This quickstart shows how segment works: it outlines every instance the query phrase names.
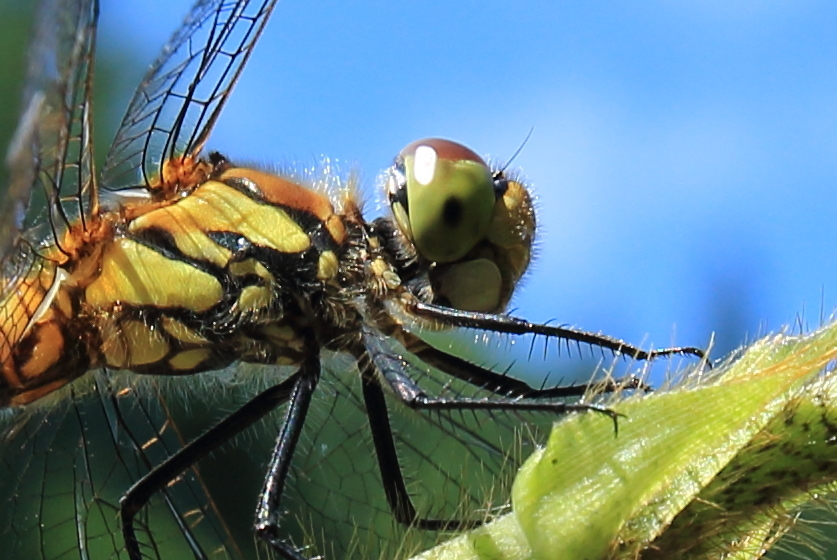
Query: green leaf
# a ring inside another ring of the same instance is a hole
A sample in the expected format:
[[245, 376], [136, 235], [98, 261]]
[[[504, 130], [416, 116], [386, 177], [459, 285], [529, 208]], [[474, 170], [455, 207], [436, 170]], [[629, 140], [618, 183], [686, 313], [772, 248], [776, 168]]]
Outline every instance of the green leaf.
[[761, 557], [793, 523], [788, 513], [830, 489], [837, 478], [837, 379], [828, 366], [837, 356], [837, 323], [805, 336], [773, 335], [752, 344], [739, 358], [709, 374], [694, 373], [675, 389], [613, 401], [607, 405], [625, 416], [618, 421], [618, 434], [608, 416], [592, 413], [576, 414], [556, 424], [546, 447], [533, 454], [520, 470], [513, 488], [513, 513], [424, 553], [421, 558], [514, 560], [528, 558], [552, 559], [717, 558], [751, 559]]

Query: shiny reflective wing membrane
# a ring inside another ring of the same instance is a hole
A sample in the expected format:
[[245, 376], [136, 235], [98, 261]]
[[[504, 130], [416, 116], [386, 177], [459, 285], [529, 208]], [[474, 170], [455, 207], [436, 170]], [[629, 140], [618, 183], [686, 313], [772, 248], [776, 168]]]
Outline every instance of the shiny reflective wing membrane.
[[38, 265], [32, 253], [32, 245], [41, 241], [40, 237], [50, 232], [44, 227], [38, 228], [25, 222], [32, 198], [42, 201], [37, 216], [44, 217], [40, 210], [46, 202], [47, 218], [41, 220], [55, 231], [75, 219], [84, 219], [97, 210], [97, 192], [93, 164], [90, 101], [98, 5], [93, 2], [50, 0], [39, 7], [37, 24], [28, 63], [22, 115], [6, 154], [6, 164], [9, 170], [10, 182], [0, 215], [0, 248], [6, 257], [3, 262], [2, 293], [13, 288], [17, 279]]
[[196, 3], [182, 25], [143, 79], [129, 105], [107, 157], [103, 173], [105, 184], [112, 188], [137, 185], [136, 169], [141, 171], [140, 184], [152, 184], [160, 178], [163, 162], [181, 157], [195, 157], [201, 151], [225, 103], [248, 59], [275, 5], [275, 0], [251, 2], [239, 1], [204, 0]]
[[[536, 222], [526, 185], [504, 169], [491, 169], [474, 151], [451, 141], [429, 138], [404, 147], [385, 176], [392, 216], [366, 222], [348, 181], [327, 193], [312, 182], [241, 167], [216, 153], [203, 154], [205, 143], [274, 6], [274, 2], [198, 2], [141, 83], [116, 134], [98, 187], [92, 157], [90, 88], [98, 4], [94, 1], [44, 1], [36, 28], [22, 117], [7, 159], [13, 177], [2, 215], [5, 238], [0, 318], [0, 547], [10, 558], [306, 558], [324, 554], [330, 558], [405, 555], [433, 545], [447, 533], [478, 525], [504, 509], [515, 468], [545, 435], [556, 415], [574, 411], [617, 414], [593, 404], [566, 402], [592, 389], [586, 385], [530, 385], [504, 368], [482, 367], [480, 357], [445, 350], [434, 334], [458, 326], [490, 334], [590, 345], [642, 361], [676, 353], [704, 357], [696, 347], [646, 351], [603, 335], [533, 323], [502, 314], [529, 263]], [[27, 226], [23, 218], [35, 192], [45, 192], [46, 219]], [[599, 383], [599, 391], [640, 385], [630, 379]]]
[[[79, 210], [82, 206], [89, 212], [93, 211], [96, 193], [91, 144], [90, 101], [98, 8], [94, 2], [83, 3], [59, 0], [53, 0], [41, 4], [35, 36], [30, 53], [21, 121], [6, 156], [6, 162], [11, 171], [12, 187], [4, 203], [3, 227], [22, 227], [21, 219], [28, 207], [32, 188], [37, 185], [44, 189], [53, 212], [62, 213], [60, 196], [74, 197], [79, 207], [72, 217], [84, 214]], [[6, 235], [4, 239], [15, 239], [16, 235]]]

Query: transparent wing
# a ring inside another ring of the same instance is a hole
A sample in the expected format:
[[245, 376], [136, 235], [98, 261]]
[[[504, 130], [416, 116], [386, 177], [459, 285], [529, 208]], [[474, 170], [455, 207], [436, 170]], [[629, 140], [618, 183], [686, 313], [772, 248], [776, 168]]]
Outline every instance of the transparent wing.
[[[119, 501], [129, 486], [182, 446], [185, 438], [191, 438], [196, 420], [180, 407], [178, 398], [150, 385], [138, 388], [136, 376], [111, 377], [91, 375], [73, 385], [72, 396], [55, 405], [32, 408], [0, 419], [0, 497], [0, 545], [4, 558], [33, 560], [90, 559], [127, 559], [119, 518]], [[137, 518], [137, 531], [143, 558], [162, 560], [174, 558], [239, 559], [255, 558], [252, 533], [234, 535], [214, 502], [198, 469], [187, 472], [155, 497]]]
[[[9, 188], [0, 211], [0, 253], [5, 257], [3, 278], [6, 282], [16, 279], [21, 267], [16, 259], [29, 250], [20, 246], [22, 233], [38, 221], [43, 196], [49, 208], [49, 220], [55, 232], [78, 216], [85, 220], [97, 211], [97, 192], [94, 172], [91, 115], [91, 88], [98, 8], [97, 0], [44, 0], [39, 7], [33, 41], [30, 47], [22, 115], [6, 155], [10, 178]], [[16, 243], [20, 244], [16, 252], [10, 249]]]
[[193, 156], [200, 152], [258, 39], [274, 7], [276, 0], [249, 1], [199, 0], [141, 82], [128, 107], [106, 160], [103, 172], [103, 183], [109, 188], [147, 184], [159, 176], [162, 163], [178, 155]]
[[[321, 554], [327, 558], [407, 558], [453, 536], [449, 533], [412, 529], [395, 521], [385, 495], [356, 369], [325, 375], [320, 384], [303, 432], [304, 441], [293, 462], [284, 506], [288, 536], [310, 556]], [[519, 465], [546, 437], [556, 418], [555, 414], [484, 411], [418, 411], [407, 408], [396, 397], [389, 397], [388, 413], [401, 465], [414, 506], [424, 518], [481, 520], [508, 510], [511, 483]], [[489, 398], [489, 393], [451, 379], [437, 371], [408, 363], [382, 338], [378, 367], [405, 368], [429, 395]]]
[[[267, 366], [240, 365], [226, 371], [181, 378], [152, 378], [130, 374], [74, 384], [75, 396], [60, 406], [47, 406], [24, 417], [6, 417], [0, 445], [0, 480], [14, 480], [13, 485], [0, 485], [0, 550], [11, 551], [9, 558], [48, 560], [78, 558], [82, 549], [92, 558], [127, 558], [118, 521], [118, 501], [134, 481], [266, 387], [283, 379], [290, 370]], [[409, 529], [394, 521], [383, 490], [356, 367], [349, 357], [338, 354], [329, 359], [308, 414], [283, 499], [282, 533], [310, 557], [320, 554], [329, 559], [407, 557], [446, 538], [450, 535]], [[546, 436], [557, 416], [543, 413], [519, 414], [491, 411], [415, 412], [391, 397], [388, 413], [411, 496], [419, 512], [431, 517], [476, 519], [505, 510], [512, 478], [520, 464]], [[138, 529], [144, 557], [154, 559], [183, 558], [275, 558], [253, 536], [254, 509], [285, 409], [281, 408], [211, 454], [155, 496], [141, 513]], [[406, 369], [428, 394], [475, 397], [488, 395], [472, 386], [451, 380], [438, 371], [405, 362], [388, 340], [380, 339], [378, 366]]]

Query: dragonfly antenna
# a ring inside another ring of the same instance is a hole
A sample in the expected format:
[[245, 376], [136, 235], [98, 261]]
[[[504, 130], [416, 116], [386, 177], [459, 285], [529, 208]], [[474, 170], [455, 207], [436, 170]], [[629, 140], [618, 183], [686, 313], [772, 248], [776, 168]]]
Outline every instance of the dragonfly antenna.
[[500, 169], [501, 172], [506, 170], [520, 153], [530, 138], [534, 130], [534, 126], [532, 126], [524, 139], [518, 148], [504, 165]]

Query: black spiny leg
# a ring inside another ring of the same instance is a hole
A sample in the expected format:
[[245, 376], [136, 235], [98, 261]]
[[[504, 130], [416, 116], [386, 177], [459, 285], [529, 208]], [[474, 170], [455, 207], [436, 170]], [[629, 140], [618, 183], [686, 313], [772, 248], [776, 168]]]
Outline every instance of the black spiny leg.
[[512, 398], [541, 399], [573, 397], [580, 397], [592, 390], [599, 392], [611, 392], [624, 389], [650, 390], [650, 387], [641, 382], [638, 378], [632, 376], [627, 378], [606, 380], [587, 384], [576, 384], [537, 389], [523, 381], [474, 364], [462, 358], [435, 348], [417, 336], [404, 332], [402, 338], [407, 350], [425, 363], [451, 376], [502, 397]]
[[380, 380], [385, 379], [397, 398], [410, 408], [418, 410], [488, 410], [543, 411], [559, 414], [588, 411], [600, 412], [610, 417], [617, 427], [618, 413], [595, 405], [524, 401], [514, 398], [482, 399], [448, 398], [428, 397], [407, 375], [402, 361], [392, 362], [395, 358], [381, 346], [382, 342], [373, 334], [367, 332], [363, 338], [365, 349], [359, 353], [358, 364], [362, 379], [362, 389], [386, 498], [396, 520], [404, 524], [425, 530], [461, 530], [473, 528], [482, 524], [483, 520], [465, 520], [424, 518], [419, 516], [408, 493], [399, 461], [388, 416], [386, 400]]
[[292, 397], [293, 392], [305, 375], [305, 367], [284, 381], [264, 391], [155, 468], [135, 483], [120, 500], [120, 511], [123, 537], [130, 560], [143, 560], [134, 526], [134, 517], [145, 505], [154, 494], [163, 490], [174, 480], [208, 454], [259, 420]]
[[395, 519], [402, 524], [428, 530], [462, 530], [478, 526], [482, 522], [420, 518], [417, 513], [407, 490], [397, 453], [389, 420], [385, 396], [377, 376], [377, 368], [365, 352], [357, 361], [361, 374], [362, 390], [386, 498]]
[[567, 340], [602, 348], [639, 360], [652, 360], [659, 357], [677, 355], [691, 355], [699, 358], [702, 362], [711, 367], [704, 350], [693, 347], [672, 347], [646, 351], [620, 340], [598, 333], [594, 333], [571, 328], [533, 323], [515, 317], [457, 310], [445, 307], [415, 301], [410, 307], [410, 311], [417, 316], [436, 320], [445, 325], [493, 331], [499, 333], [540, 335], [552, 338]]
[[320, 375], [319, 350], [315, 350], [310, 353], [296, 377], [286, 415], [274, 449], [256, 511], [255, 531], [257, 535], [288, 560], [305, 560], [304, 556], [280, 536], [279, 531], [281, 513], [280, 502], [293, 455], [301, 434], [306, 416]]

